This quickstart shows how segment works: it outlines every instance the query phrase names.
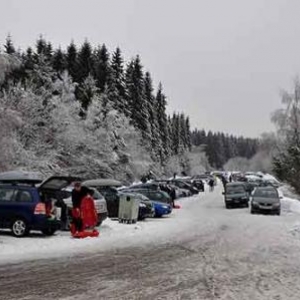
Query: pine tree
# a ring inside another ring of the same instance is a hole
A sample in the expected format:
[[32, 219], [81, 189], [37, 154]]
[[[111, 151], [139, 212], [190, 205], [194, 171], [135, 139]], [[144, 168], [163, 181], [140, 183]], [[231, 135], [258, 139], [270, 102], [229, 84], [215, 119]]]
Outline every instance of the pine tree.
[[105, 88], [105, 87], [108, 83], [108, 81], [110, 73], [109, 54], [105, 44], [104, 44], [99, 48], [97, 49], [94, 55], [94, 57], [95, 63], [93, 73], [94, 71], [94, 76], [96, 80], [97, 86], [100, 90], [100, 92], [104, 92]]
[[78, 83], [81, 83], [91, 74], [93, 66], [93, 62], [92, 47], [90, 43], [86, 40], [85, 41], [81, 47], [77, 57], [77, 77]]
[[110, 71], [110, 75], [108, 81], [108, 86], [109, 90], [112, 90], [111, 94], [115, 95], [113, 96], [113, 100], [114, 108], [118, 110], [119, 112], [124, 113], [128, 117], [129, 113], [127, 106], [126, 99], [126, 91], [124, 74], [123, 59], [122, 57], [120, 48], [117, 48], [115, 52], [113, 53], [111, 63]]
[[47, 52], [48, 51], [50, 50], [46, 48], [48, 47], [47, 44], [46, 40], [42, 37], [44, 36], [40, 36], [36, 43], [36, 52], [38, 56], [46, 56]]
[[66, 59], [64, 54], [61, 49], [62, 48], [59, 48], [54, 52], [53, 57], [53, 63], [52, 61], [53, 69], [58, 73], [62, 73], [66, 68]]
[[151, 76], [149, 72], [145, 72], [145, 78], [144, 82], [145, 86], [145, 100], [147, 105], [149, 120], [151, 135], [151, 143], [152, 149], [155, 159], [157, 159], [156, 155], [157, 156], [159, 156], [159, 149], [161, 149], [161, 142], [159, 134], [158, 123], [157, 119], [156, 110], [157, 105], [156, 100], [153, 94], [153, 87], [152, 80]]
[[157, 110], [157, 115], [158, 125], [160, 136], [161, 142], [163, 147], [160, 151], [160, 157], [162, 165], [165, 162], [166, 158], [170, 156], [170, 139], [168, 129], [168, 124], [166, 112], [166, 104], [167, 104], [165, 95], [163, 93], [162, 89], [162, 85], [160, 82], [159, 85], [156, 96]]
[[76, 46], [73, 41], [72, 41], [68, 47], [67, 46], [66, 64], [68, 72], [72, 78], [74, 80], [72, 81], [78, 82], [78, 74], [77, 59], [77, 55], [78, 55]]
[[16, 53], [15, 47], [14, 47], [11, 36], [9, 34], [6, 39], [6, 42], [4, 46], [5, 50], [5, 53], [10, 54], [12, 54]]
[[189, 151], [191, 151], [192, 148], [191, 137], [190, 124], [189, 117], [186, 117], [185, 123], [186, 135], [186, 145]]
[[98, 87], [97, 89], [95, 81], [91, 75], [89, 75], [84, 81], [84, 82], [79, 85], [77, 90], [76, 91], [76, 98], [80, 100], [82, 107], [85, 111], [87, 110], [93, 98], [97, 93], [98, 91]]

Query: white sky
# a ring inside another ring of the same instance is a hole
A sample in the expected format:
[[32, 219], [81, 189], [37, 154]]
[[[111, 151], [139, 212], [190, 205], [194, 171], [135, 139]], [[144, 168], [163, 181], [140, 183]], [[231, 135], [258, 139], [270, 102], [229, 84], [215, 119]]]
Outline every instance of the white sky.
[[191, 118], [192, 127], [202, 128], [257, 137], [260, 133], [274, 129], [269, 119], [271, 112], [280, 107], [280, 88], [291, 88], [293, 79], [300, 71], [300, 0], [84, 0], [0, 0], [0, 43], [3, 44], [8, 33], [12, 35], [15, 44], [23, 48], [34, 44], [40, 33], [56, 45], [66, 46], [72, 39], [79, 44], [87, 37], [93, 44], [105, 43], [112, 51], [118, 44], [127, 58], [139, 53], [146, 68], [151, 71], [156, 84], [162, 80], [168, 99], [168, 112], [183, 111]]

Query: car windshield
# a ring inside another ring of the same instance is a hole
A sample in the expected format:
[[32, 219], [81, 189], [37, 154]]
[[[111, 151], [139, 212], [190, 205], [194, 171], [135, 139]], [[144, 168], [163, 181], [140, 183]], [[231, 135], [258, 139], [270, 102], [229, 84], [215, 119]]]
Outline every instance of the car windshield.
[[226, 194], [232, 194], [245, 193], [245, 190], [243, 186], [230, 186], [232, 187], [227, 187], [226, 192]]
[[266, 189], [257, 189], [254, 194], [254, 197], [269, 198], [277, 198], [278, 196], [278, 194], [276, 190]]

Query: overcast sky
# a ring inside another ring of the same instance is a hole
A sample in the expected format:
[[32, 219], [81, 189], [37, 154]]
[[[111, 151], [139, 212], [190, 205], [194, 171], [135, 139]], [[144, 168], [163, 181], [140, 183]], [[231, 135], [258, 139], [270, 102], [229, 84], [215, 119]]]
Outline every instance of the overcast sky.
[[0, 39], [2, 45], [8, 33], [12, 35], [15, 44], [23, 48], [34, 43], [40, 34], [55, 44], [64, 47], [73, 39], [78, 45], [86, 38], [95, 45], [105, 43], [112, 50], [119, 45], [127, 58], [139, 53], [146, 70], [150, 70], [156, 84], [161, 80], [168, 98], [168, 112], [183, 111], [191, 118], [192, 126], [219, 131], [257, 137], [260, 133], [274, 129], [269, 119], [271, 112], [280, 107], [280, 89], [291, 88], [293, 79], [300, 72], [300, 0], [294, 0], [69, 0], [0, 0]]

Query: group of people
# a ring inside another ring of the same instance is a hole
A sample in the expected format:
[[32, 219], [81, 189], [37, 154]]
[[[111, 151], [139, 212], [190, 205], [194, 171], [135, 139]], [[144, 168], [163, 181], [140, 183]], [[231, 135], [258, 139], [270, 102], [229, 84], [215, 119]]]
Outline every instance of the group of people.
[[74, 185], [74, 188], [72, 192], [72, 203], [73, 207], [72, 212], [71, 233], [73, 237], [99, 236], [99, 232], [95, 229], [98, 219], [97, 212], [95, 206], [93, 197], [93, 191], [85, 186], [82, 186], [80, 182], [76, 182]]

